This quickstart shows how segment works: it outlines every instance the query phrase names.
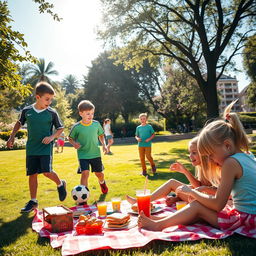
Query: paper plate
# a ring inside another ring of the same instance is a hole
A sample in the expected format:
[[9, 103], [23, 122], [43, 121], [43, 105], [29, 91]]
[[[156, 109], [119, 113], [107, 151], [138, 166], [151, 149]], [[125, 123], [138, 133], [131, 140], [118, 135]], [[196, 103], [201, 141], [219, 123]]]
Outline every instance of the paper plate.
[[103, 229], [116, 230], [130, 229], [132, 228], [136, 226], [137, 226], [137, 218], [131, 218], [129, 223], [125, 226], [121, 227], [108, 227], [107, 221], [105, 222], [103, 227], [105, 228]]
[[[151, 209], [151, 214], [153, 214], [163, 211], [164, 208], [160, 206], [155, 207], [152, 211]], [[131, 209], [127, 212], [129, 213], [137, 215], [139, 214], [138, 211], [134, 211]]]

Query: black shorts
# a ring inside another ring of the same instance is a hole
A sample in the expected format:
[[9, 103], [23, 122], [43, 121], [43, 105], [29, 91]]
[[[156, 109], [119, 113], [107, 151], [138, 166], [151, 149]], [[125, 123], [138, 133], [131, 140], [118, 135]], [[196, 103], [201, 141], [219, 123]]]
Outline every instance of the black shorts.
[[92, 172], [102, 172], [104, 169], [104, 167], [101, 160], [101, 157], [96, 157], [98, 158], [88, 159], [79, 159], [79, 163], [80, 165], [78, 169], [77, 173], [82, 173], [82, 171], [89, 170], [90, 170], [90, 166]]
[[40, 155], [38, 156], [27, 156], [26, 159], [26, 168], [27, 176], [35, 174], [45, 173], [48, 172], [52, 172], [52, 156], [50, 155]]

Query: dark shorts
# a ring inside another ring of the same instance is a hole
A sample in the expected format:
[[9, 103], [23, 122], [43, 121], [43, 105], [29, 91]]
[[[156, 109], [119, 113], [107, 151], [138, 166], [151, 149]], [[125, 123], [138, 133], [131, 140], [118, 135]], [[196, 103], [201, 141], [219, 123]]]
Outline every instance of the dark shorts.
[[26, 166], [27, 176], [34, 175], [32, 174], [37, 174], [49, 172], [52, 172], [52, 156], [50, 155], [42, 155], [38, 156], [27, 156], [26, 159]]
[[104, 167], [102, 163], [101, 157], [97, 157], [99, 158], [87, 159], [79, 159], [79, 163], [80, 165], [78, 169], [77, 173], [82, 173], [82, 171], [89, 170], [90, 170], [90, 166], [92, 172], [102, 172], [104, 169]]
[[113, 139], [113, 136], [112, 135], [108, 135], [104, 137], [106, 137], [106, 140]]

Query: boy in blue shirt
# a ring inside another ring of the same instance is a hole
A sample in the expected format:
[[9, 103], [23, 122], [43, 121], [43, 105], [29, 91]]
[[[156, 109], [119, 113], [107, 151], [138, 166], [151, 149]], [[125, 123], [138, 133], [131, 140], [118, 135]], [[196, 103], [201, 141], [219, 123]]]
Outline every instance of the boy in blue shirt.
[[137, 126], [136, 129], [135, 137], [138, 142], [138, 147], [139, 153], [142, 169], [142, 175], [146, 176], [147, 174], [147, 170], [145, 160], [145, 155], [146, 157], [150, 163], [153, 174], [157, 173], [156, 172], [156, 167], [153, 159], [151, 155], [151, 150], [152, 140], [155, 136], [155, 133], [153, 127], [149, 124], [147, 122], [148, 116], [147, 118], [147, 113], [140, 113], [139, 117], [141, 124], [142, 125]]
[[[29, 212], [38, 207], [38, 201], [36, 200], [38, 183], [37, 178], [38, 174], [43, 173], [48, 178], [56, 183], [60, 201], [65, 200], [67, 194], [66, 191], [66, 183], [64, 180], [60, 180], [56, 172], [52, 171], [52, 152], [54, 139], [60, 136], [64, 129], [57, 112], [53, 109], [49, 107], [55, 94], [54, 90], [51, 85], [43, 81], [37, 84], [35, 88], [36, 103], [23, 109], [19, 119], [15, 125], [8, 141], [7, 142], [7, 147], [12, 149], [16, 132], [27, 122], [28, 137], [26, 147], [26, 166], [27, 176], [29, 176], [29, 187], [31, 199], [20, 212]], [[55, 127], [56, 131], [53, 135], [53, 126]]]

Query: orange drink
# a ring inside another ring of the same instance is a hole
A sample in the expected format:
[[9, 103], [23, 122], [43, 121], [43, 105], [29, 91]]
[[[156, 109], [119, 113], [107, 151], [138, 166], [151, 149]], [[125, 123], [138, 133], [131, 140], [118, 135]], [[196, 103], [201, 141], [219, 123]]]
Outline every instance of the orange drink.
[[98, 202], [97, 205], [98, 213], [99, 217], [106, 217], [107, 213], [107, 203], [105, 202]]
[[188, 204], [186, 203], [188, 202], [183, 201], [180, 201], [176, 202], [176, 209], [179, 210]]
[[142, 210], [146, 216], [149, 217], [150, 217], [151, 212], [150, 201], [151, 193], [150, 195], [150, 190], [146, 189], [147, 190], [137, 190], [136, 193], [138, 208], [138, 212], [139, 214]]
[[112, 203], [112, 207], [113, 211], [118, 212], [120, 212], [121, 202], [121, 198], [113, 198], [111, 199]]

